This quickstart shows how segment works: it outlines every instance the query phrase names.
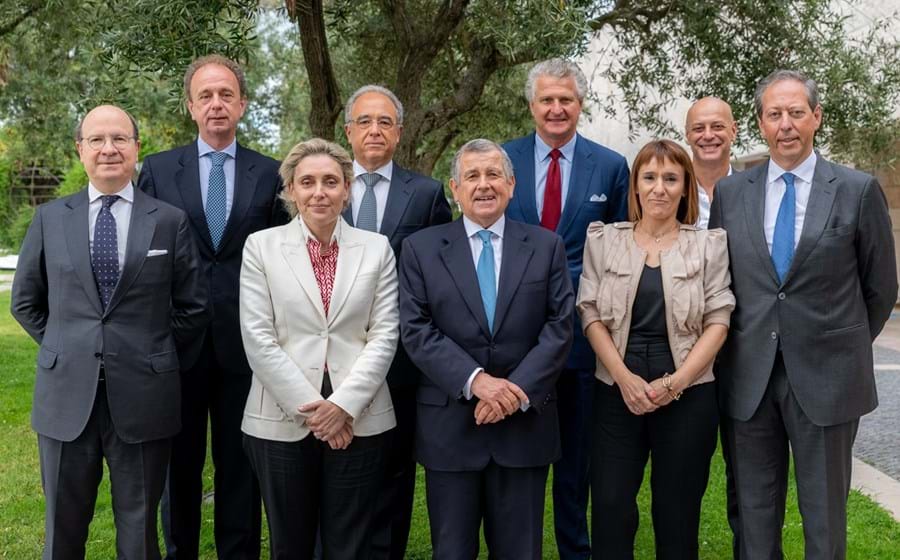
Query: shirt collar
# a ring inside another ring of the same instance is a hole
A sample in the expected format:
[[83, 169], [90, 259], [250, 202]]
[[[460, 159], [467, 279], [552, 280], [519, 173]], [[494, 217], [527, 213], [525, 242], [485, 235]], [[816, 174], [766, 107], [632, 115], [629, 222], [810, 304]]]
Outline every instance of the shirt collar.
[[463, 215], [463, 221], [467, 236], [470, 238], [476, 235], [480, 231], [486, 229], [496, 235], [501, 239], [503, 239], [505, 228], [505, 215], [501, 215], [501, 217], [489, 227], [485, 228], [468, 218], [467, 216]]
[[[118, 195], [122, 199], [132, 204], [134, 200], [134, 188], [130, 180], [124, 187], [117, 192], [112, 194]], [[100, 191], [91, 183], [89, 183], [88, 188], [89, 203], [93, 203], [101, 197], [107, 194]]]
[[[813, 150], [810, 155], [794, 169], [790, 171], [794, 176], [811, 185], [817, 160], [817, 154]], [[779, 166], [771, 157], [768, 164], [767, 180], [767, 184], [771, 184], [781, 177], [783, 174], [788, 172]]]
[[[296, 219], [299, 222], [305, 243], [311, 240], [319, 243], [317, 238], [311, 233], [304, 221], [302, 216], [298, 215]], [[331, 243], [337, 242], [340, 246], [340, 241], [343, 218], [339, 217], [332, 233], [331, 239]]]
[[[535, 133], [535, 145], [536, 155], [539, 161], [545, 160], [549, 155], [552, 149], [549, 145], [545, 143], [539, 134]], [[563, 158], [570, 162], [573, 161], [575, 145], [578, 137], [577, 132], [568, 142], [559, 148], [562, 154]]]
[[[393, 161], [391, 160], [383, 166], [373, 171], [373, 172], [378, 174], [385, 178], [389, 183], [392, 177]], [[354, 179], [357, 179], [361, 175], [369, 172], [360, 164], [354, 159], [353, 163]]]
[[202, 157], [212, 152], [220, 152], [225, 153], [233, 159], [236, 157], [236, 138], [223, 150], [216, 150], [208, 144], [201, 138], [198, 135], [197, 141], [199, 157]]

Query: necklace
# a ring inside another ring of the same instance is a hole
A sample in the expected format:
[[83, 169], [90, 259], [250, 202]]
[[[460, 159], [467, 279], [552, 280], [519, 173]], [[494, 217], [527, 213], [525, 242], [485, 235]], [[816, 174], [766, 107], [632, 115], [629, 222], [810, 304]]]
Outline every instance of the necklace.
[[[654, 240], [656, 244], [660, 244], [662, 240], [666, 238], [670, 234], [678, 230], [680, 225], [676, 222], [675, 227], [656, 236], [646, 231], [642, 227], [639, 231], [650, 238]], [[636, 230], [640, 224], [640, 221], [635, 227]]]

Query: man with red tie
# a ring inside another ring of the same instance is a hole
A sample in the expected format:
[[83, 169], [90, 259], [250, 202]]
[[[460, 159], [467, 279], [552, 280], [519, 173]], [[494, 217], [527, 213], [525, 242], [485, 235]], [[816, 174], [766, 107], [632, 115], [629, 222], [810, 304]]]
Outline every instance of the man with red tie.
[[[559, 234], [565, 243], [569, 270], [576, 293], [582, 268], [583, 249], [588, 224], [593, 221], [614, 222], [627, 219], [628, 167], [624, 156], [578, 135], [576, 130], [588, 84], [584, 75], [575, 64], [559, 58], [537, 63], [529, 73], [525, 91], [537, 130], [530, 135], [508, 142], [504, 146], [514, 166], [517, 194], [509, 203], [506, 214], [510, 219], [543, 226]], [[586, 513], [588, 497], [591, 404], [595, 357], [583, 334], [577, 314], [573, 314], [575, 336], [572, 350], [557, 385], [559, 404], [562, 456], [553, 467], [553, 494], [556, 538], [561, 559], [590, 558]]]

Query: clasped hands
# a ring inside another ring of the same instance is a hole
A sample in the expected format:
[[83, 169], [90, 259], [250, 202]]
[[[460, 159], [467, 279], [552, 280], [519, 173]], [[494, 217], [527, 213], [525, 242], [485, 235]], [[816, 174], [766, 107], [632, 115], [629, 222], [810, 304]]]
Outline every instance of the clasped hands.
[[649, 383], [639, 376], [629, 372], [623, 378], [616, 381], [626, 405], [632, 414], [641, 415], [652, 412], [663, 406], [667, 405], [673, 401], [673, 393], [666, 389], [661, 378], [656, 379]]
[[316, 439], [326, 442], [333, 450], [346, 449], [350, 444], [353, 438], [352, 422], [353, 418], [339, 406], [328, 400], [320, 400], [299, 406], [298, 411], [302, 414], [307, 416], [306, 424]]
[[476, 406], [474, 414], [477, 425], [495, 423], [516, 412], [525, 403], [529, 402], [527, 395], [519, 386], [506, 379], [494, 377], [482, 370], [474, 377], [470, 387], [473, 396], [478, 397], [479, 401]]

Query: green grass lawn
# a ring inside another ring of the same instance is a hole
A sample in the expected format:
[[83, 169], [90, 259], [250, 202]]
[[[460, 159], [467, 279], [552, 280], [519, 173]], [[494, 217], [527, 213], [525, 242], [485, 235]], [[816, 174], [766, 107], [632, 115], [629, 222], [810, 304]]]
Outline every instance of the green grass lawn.
[[[29, 425], [36, 347], [9, 315], [9, 292], [2, 292], [0, 298], [0, 418], [0, 558], [23, 559], [39, 559], [43, 536], [43, 508], [36, 438]], [[900, 525], [869, 499], [854, 491], [850, 497], [848, 530], [849, 558], [861, 560], [897, 560], [900, 556]], [[713, 459], [709, 486], [704, 501], [700, 544], [701, 558], [712, 560], [730, 558], [730, 534], [725, 516], [724, 473], [721, 456], [717, 454]], [[102, 559], [115, 557], [114, 534], [108, 480], [104, 479], [90, 533], [87, 558]], [[412, 532], [407, 557], [411, 559], [430, 559], [430, 540], [424, 494], [424, 476], [420, 468]], [[803, 558], [802, 527], [796, 504], [796, 488], [791, 483], [784, 532], [785, 554], [790, 560]], [[649, 513], [650, 494], [646, 483], [640, 495], [641, 523], [636, 546], [636, 559], [654, 559], [653, 535]], [[212, 505], [204, 505], [201, 558], [212, 560], [216, 557], [212, 537]], [[545, 521], [544, 558], [557, 558], [553, 536], [551, 503], [548, 493]], [[207, 467], [204, 486], [209, 490], [212, 485], [211, 468]], [[483, 546], [481, 557], [488, 557]], [[264, 557], [268, 556], [264, 542]]]

